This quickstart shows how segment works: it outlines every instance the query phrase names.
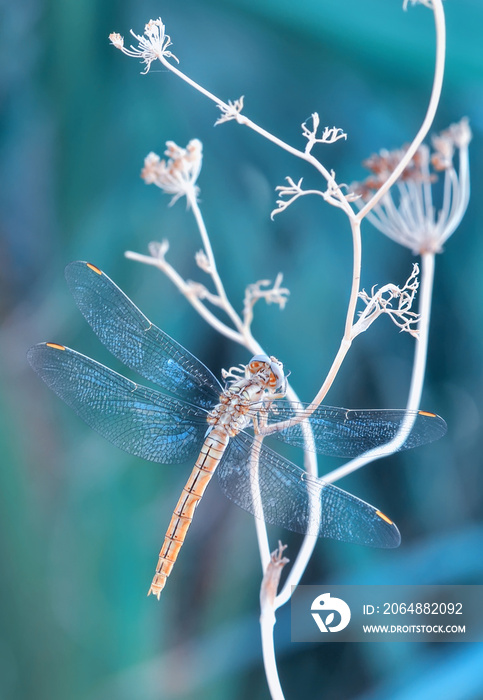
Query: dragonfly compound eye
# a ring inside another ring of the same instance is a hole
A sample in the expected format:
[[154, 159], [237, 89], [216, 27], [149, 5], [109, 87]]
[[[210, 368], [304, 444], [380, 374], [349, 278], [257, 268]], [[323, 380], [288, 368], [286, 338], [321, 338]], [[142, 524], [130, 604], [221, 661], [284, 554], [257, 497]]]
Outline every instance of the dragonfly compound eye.
[[254, 374], [258, 372], [262, 368], [264, 364], [270, 365], [270, 359], [267, 355], [259, 354], [252, 357], [248, 366], [251, 373]]
[[270, 359], [270, 367], [271, 371], [270, 384], [273, 388], [281, 387], [284, 383], [285, 377], [283, 369], [283, 364], [277, 360], [273, 356]]

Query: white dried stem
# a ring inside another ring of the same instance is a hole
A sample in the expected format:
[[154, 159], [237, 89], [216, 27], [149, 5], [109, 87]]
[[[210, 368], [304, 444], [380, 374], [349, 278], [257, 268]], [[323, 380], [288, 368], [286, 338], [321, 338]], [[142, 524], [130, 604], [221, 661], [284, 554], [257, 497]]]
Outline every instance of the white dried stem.
[[331, 483], [335, 482], [367, 464], [392, 454], [398, 450], [406, 440], [415, 420], [416, 413], [420, 406], [425, 374], [431, 309], [431, 305], [434, 277], [434, 269], [435, 257], [434, 253], [427, 253], [422, 256], [421, 281], [419, 299], [419, 316], [418, 339], [415, 348], [410, 388], [406, 408], [410, 412], [402, 424], [396, 436], [385, 445], [368, 451], [342, 466], [323, 476], [324, 481]]
[[271, 553], [269, 562], [265, 570], [260, 591], [260, 607], [261, 611], [260, 618], [263, 658], [270, 692], [272, 699], [283, 700], [284, 697], [279, 678], [276, 661], [275, 649], [273, 641], [273, 632], [276, 621], [275, 612], [275, 600], [283, 567], [290, 561], [282, 554], [287, 547], [279, 541], [277, 550]]
[[310, 153], [315, 144], [330, 144], [335, 142], [340, 139], [347, 139], [347, 134], [341, 129], [334, 126], [333, 128], [325, 127], [321, 137], [317, 137], [317, 133], [320, 123], [319, 113], [315, 112], [311, 115], [312, 125], [311, 129], [307, 125], [307, 120], [301, 125], [303, 136], [308, 140], [305, 149], [305, 153]]
[[315, 397], [304, 412], [295, 419], [291, 419], [271, 425], [263, 434], [267, 435], [292, 426], [307, 419], [317, 408], [324, 399], [331, 386], [352, 343], [352, 331], [357, 302], [360, 289], [361, 252], [360, 225], [362, 220], [394, 183], [404, 170], [419, 147], [430, 128], [435, 115], [441, 92], [445, 58], [445, 25], [444, 12], [441, 0], [434, 0], [433, 6], [436, 34], [436, 51], [435, 70], [431, 95], [427, 112], [418, 133], [399, 163], [379, 190], [359, 212], [355, 218], [349, 217], [353, 239], [353, 273], [351, 291], [346, 318], [344, 334], [337, 353], [327, 375]]
[[267, 608], [273, 609], [274, 604], [277, 593], [282, 571], [285, 566], [290, 560], [282, 555], [287, 546], [282, 544], [280, 540], [277, 549], [271, 553], [270, 560], [263, 577], [260, 593], [260, 601], [262, 611]]
[[[112, 34], [110, 37], [113, 44], [127, 55], [140, 57], [146, 64], [146, 72], [148, 71], [153, 60], [158, 59], [166, 68], [217, 105], [222, 114], [216, 123], [232, 120], [253, 130], [271, 142], [295, 156], [308, 162], [315, 167], [326, 180], [331, 188], [335, 193], [340, 205], [349, 217], [354, 217], [355, 213], [346, 201], [344, 195], [338, 188], [330, 172], [315, 158], [310, 154], [295, 148], [291, 146], [261, 127], [241, 113], [243, 106], [243, 96], [233, 102], [225, 102], [193, 80], [170, 62], [169, 58], [175, 58], [170, 52], [165, 52], [166, 44], [162, 50], [159, 46], [151, 47], [149, 36], [145, 39], [134, 34], [140, 43], [137, 49], [133, 47], [131, 51], [124, 49], [122, 38], [119, 34]], [[327, 139], [333, 138], [333, 133], [328, 129]], [[151, 26], [152, 21], [146, 25], [146, 30]]]
[[[366, 216], [399, 178], [411, 160], [426, 137], [432, 125], [440, 99], [444, 75], [446, 44], [446, 37], [445, 18], [442, 0], [411, 0], [412, 4], [420, 3], [424, 5], [433, 11], [435, 26], [436, 45], [435, 58], [435, 67], [432, 90], [427, 110], [420, 128], [405, 154], [386, 181], [373, 197], [363, 206], [357, 215], [360, 221]], [[406, 9], [407, 5], [406, 1], [403, 8]]]
[[205, 300], [217, 307], [224, 310], [224, 306], [223, 302], [218, 295], [213, 294], [201, 283], [191, 280], [187, 280], [186, 284], [191, 294], [195, 295], [195, 296], [201, 300]]
[[[316, 195], [322, 197], [325, 201], [338, 208], [343, 208], [339, 199], [339, 194], [345, 189], [349, 189], [345, 183], [337, 184], [335, 180], [335, 172], [331, 170], [331, 176], [335, 185], [328, 184], [326, 191], [316, 190], [304, 190], [302, 187], [303, 177], [296, 184], [292, 178], [288, 176], [285, 178], [288, 184], [275, 187], [281, 198], [276, 201], [277, 207], [271, 213], [271, 217], [273, 221], [275, 215], [284, 211], [294, 202], [300, 197], [308, 195]], [[343, 196], [346, 203], [348, 203], [360, 198], [360, 195], [349, 192]]]
[[[419, 285], [418, 278], [419, 266], [414, 263], [412, 272], [404, 286], [400, 288], [393, 284], [387, 284], [376, 291], [373, 287], [370, 297], [363, 289], [358, 295], [366, 305], [366, 308], [360, 313], [359, 318], [353, 326], [352, 333], [352, 338], [367, 330], [376, 319], [383, 314], [387, 314], [400, 330], [407, 332], [414, 337], [418, 337], [417, 325], [419, 320], [419, 315], [411, 310], [415, 295]], [[397, 299], [397, 306], [392, 305]]]
[[[260, 299], [264, 299], [267, 304], [273, 303], [277, 305], [282, 309], [284, 308], [290, 291], [286, 288], [280, 287], [284, 276], [279, 272], [272, 287], [270, 288], [271, 280], [261, 280], [255, 283], [248, 285], [245, 292], [243, 315], [243, 326], [249, 331], [253, 318], [253, 310], [255, 305]], [[268, 289], [262, 289], [262, 287], [268, 287]]]
[[220, 302], [220, 306], [229, 317], [239, 334], [243, 335], [245, 331], [243, 324], [240, 318], [229, 301], [224, 288], [222, 281], [218, 272], [210, 240], [196, 196], [186, 197], [189, 199], [202, 241], [205, 255], [205, 264], [213, 281]]
[[213, 328], [226, 337], [238, 343], [242, 341], [242, 336], [217, 318], [202, 302], [195, 291], [190, 286], [166, 260], [164, 256], [168, 249], [168, 242], [164, 240], [163, 244], [153, 243], [150, 244], [151, 255], [144, 255], [131, 251], [125, 251], [126, 258], [145, 264], [157, 267], [160, 270], [166, 275], [206, 322], [210, 324]]
[[195, 255], [195, 259], [197, 266], [207, 274], [212, 275], [213, 269], [211, 264], [207, 256], [203, 250], [199, 250]]

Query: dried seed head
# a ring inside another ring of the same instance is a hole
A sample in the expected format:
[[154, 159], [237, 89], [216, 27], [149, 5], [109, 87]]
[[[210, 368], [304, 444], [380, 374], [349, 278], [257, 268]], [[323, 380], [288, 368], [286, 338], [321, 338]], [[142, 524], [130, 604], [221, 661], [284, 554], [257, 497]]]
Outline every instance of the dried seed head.
[[[430, 252], [441, 252], [443, 244], [456, 229], [465, 213], [469, 198], [470, 183], [469, 178], [468, 150], [471, 134], [467, 118], [463, 118], [459, 123], [453, 124], [447, 129], [432, 138], [432, 151], [424, 144], [419, 148], [395, 185], [381, 199], [367, 216], [374, 226], [386, 235], [417, 253]], [[369, 157], [363, 164], [371, 173], [364, 181], [351, 184], [351, 189], [361, 197], [357, 205], [362, 207], [384, 183], [400, 161], [405, 152], [404, 148], [391, 151], [384, 150]], [[438, 179], [438, 174], [443, 175], [442, 201], [439, 207], [434, 206], [432, 186]]]
[[124, 39], [119, 33], [111, 33], [109, 36], [111, 43], [125, 54], [132, 57], [140, 58], [146, 65], [144, 74], [148, 72], [153, 61], [158, 59], [161, 60], [171, 58], [178, 62], [178, 59], [166, 48], [172, 44], [169, 36], [165, 32], [165, 26], [160, 18], [156, 20], [151, 20], [145, 25], [144, 35], [138, 35], [131, 31], [132, 36], [139, 42], [137, 47], [131, 46], [129, 49], [124, 46]]

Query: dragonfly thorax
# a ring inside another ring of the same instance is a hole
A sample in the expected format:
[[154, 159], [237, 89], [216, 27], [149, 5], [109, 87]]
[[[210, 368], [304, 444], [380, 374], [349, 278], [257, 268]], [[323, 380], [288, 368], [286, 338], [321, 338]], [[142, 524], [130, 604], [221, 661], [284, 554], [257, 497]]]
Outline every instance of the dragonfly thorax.
[[[235, 435], [246, 427], [251, 422], [251, 414], [264, 407], [264, 400], [272, 401], [274, 397], [278, 398], [284, 393], [286, 380], [283, 371], [283, 364], [275, 358], [264, 355], [256, 355], [251, 360], [249, 364], [244, 367], [244, 376], [234, 380], [228, 385], [220, 396], [219, 402], [209, 414], [208, 421], [210, 425], [222, 427], [231, 436]], [[235, 368], [231, 368], [224, 376], [236, 377]], [[283, 393], [275, 395], [277, 389]]]

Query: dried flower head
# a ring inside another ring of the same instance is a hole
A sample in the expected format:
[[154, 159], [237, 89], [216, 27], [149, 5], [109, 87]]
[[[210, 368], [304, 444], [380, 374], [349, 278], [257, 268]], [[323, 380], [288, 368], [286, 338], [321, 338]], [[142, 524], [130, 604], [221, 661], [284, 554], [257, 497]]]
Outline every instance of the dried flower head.
[[178, 58], [166, 49], [172, 43], [169, 36], [165, 32], [165, 26], [160, 18], [156, 20], [151, 20], [145, 25], [144, 35], [140, 36], [131, 31], [132, 36], [139, 41], [138, 47], [131, 46], [128, 50], [124, 45], [124, 39], [119, 33], [112, 33], [108, 36], [112, 44], [126, 55], [139, 58], [146, 64], [143, 74], [148, 72], [153, 61], [171, 58], [178, 62]]
[[166, 151], [167, 161], [151, 151], [145, 159], [144, 166], [141, 172], [141, 176], [147, 184], [154, 184], [160, 188], [166, 193], [172, 195], [171, 206], [182, 196], [186, 196], [188, 204], [197, 198], [199, 191], [196, 182], [200, 172], [202, 163], [202, 143], [197, 139], [192, 139], [185, 148], [181, 148], [172, 141], [166, 142]]
[[[460, 224], [468, 205], [470, 190], [468, 146], [472, 137], [467, 117], [432, 138], [432, 152], [426, 144], [420, 147], [393, 188], [387, 192], [367, 215], [368, 220], [383, 233], [397, 242], [409, 248], [416, 254], [441, 252], [443, 245]], [[361, 208], [384, 183], [401, 159], [405, 149], [400, 149], [393, 151], [383, 151], [368, 158], [363, 164], [372, 173], [363, 181], [352, 185], [353, 191], [361, 197], [357, 202]], [[443, 175], [441, 206], [437, 208], [433, 202], [433, 192], [439, 185], [439, 177]], [[455, 167], [455, 157], [458, 153], [458, 168]]]

